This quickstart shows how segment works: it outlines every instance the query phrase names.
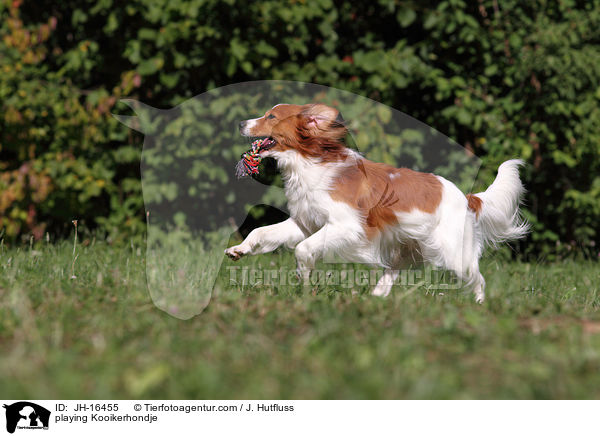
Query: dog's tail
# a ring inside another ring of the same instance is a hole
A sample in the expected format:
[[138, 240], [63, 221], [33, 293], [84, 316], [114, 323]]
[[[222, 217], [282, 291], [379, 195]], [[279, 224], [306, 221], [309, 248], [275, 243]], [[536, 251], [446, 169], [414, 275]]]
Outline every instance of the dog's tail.
[[524, 163], [521, 159], [508, 160], [499, 166], [497, 177], [485, 192], [467, 195], [468, 206], [476, 215], [477, 227], [484, 243], [495, 246], [499, 243], [522, 238], [529, 232], [529, 225], [521, 215], [519, 209], [524, 189], [519, 177], [519, 167]]

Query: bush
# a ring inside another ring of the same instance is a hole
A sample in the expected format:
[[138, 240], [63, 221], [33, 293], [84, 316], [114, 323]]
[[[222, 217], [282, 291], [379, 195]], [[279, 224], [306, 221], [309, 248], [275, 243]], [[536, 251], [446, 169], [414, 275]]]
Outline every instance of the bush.
[[554, 255], [558, 246], [592, 252], [600, 241], [600, 87], [600, 1], [523, 3], [515, 0], [444, 1], [396, 2], [388, 0], [366, 3], [327, 0], [282, 2], [267, 0], [259, 2], [190, 0], [87, 1], [3, 0], [0, 51], [1, 149], [0, 214], [4, 231], [10, 236], [63, 232], [72, 217], [80, 217], [91, 227], [140, 234], [144, 221], [138, 169], [142, 136], [128, 131], [109, 116], [117, 100], [127, 95], [159, 108], [170, 107], [209, 89], [246, 80], [283, 79], [313, 82], [351, 91], [399, 109], [455, 139], [485, 160], [479, 179], [481, 188], [492, 182], [497, 165], [507, 158], [522, 157], [530, 163], [524, 175], [528, 190], [527, 209], [535, 229], [523, 249], [527, 255]]

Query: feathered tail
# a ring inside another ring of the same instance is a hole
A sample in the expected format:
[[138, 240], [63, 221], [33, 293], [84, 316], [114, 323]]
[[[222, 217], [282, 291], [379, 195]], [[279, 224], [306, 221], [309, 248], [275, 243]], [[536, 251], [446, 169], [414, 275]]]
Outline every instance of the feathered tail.
[[519, 207], [524, 189], [519, 177], [519, 167], [524, 163], [521, 159], [508, 160], [499, 166], [497, 177], [484, 193], [468, 194], [469, 207], [476, 212], [478, 225], [483, 241], [487, 244], [495, 246], [499, 243], [522, 238], [529, 232], [529, 225], [520, 214]]

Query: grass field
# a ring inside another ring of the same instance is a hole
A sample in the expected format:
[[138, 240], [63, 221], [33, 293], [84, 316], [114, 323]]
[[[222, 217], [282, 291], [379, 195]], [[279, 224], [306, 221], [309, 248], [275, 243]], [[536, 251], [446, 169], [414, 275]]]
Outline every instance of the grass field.
[[[77, 278], [72, 278], [73, 246], [68, 242], [15, 249], [0, 248], [0, 391], [5, 398], [212, 398], [354, 399], [497, 398], [531, 399], [554, 398], [600, 398], [600, 319], [599, 264], [590, 262], [545, 264], [499, 263], [489, 256], [481, 268], [488, 284], [488, 300], [481, 306], [474, 303], [472, 295], [461, 291], [434, 292], [418, 286], [396, 286], [387, 300], [369, 296], [367, 286], [352, 289], [327, 286], [304, 293], [292, 286], [229, 284], [228, 260], [224, 261], [218, 289], [203, 314], [184, 322], [155, 308], [146, 287], [143, 245], [117, 248], [93, 241], [87, 246], [79, 246], [74, 271]], [[253, 267], [294, 266], [289, 252], [243, 259], [235, 265]]]

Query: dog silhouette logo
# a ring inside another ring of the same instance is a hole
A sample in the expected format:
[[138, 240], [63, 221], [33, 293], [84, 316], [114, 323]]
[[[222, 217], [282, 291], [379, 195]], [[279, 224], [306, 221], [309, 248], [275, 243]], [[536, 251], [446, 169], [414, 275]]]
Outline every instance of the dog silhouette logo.
[[[241, 135], [240, 120], [252, 121], [280, 103], [326, 106], [342, 117], [331, 120], [348, 130], [342, 142], [355, 151], [348, 157], [362, 153], [378, 162], [435, 174], [453, 182], [464, 192], [470, 192], [481, 164], [477, 157], [451, 139], [422, 122], [388, 106], [353, 93], [316, 84], [275, 80], [246, 82], [212, 89], [168, 109], [155, 108], [127, 98], [121, 101], [134, 115], [112, 115], [123, 124], [144, 135], [140, 166], [142, 191], [147, 224], [145, 268], [149, 295], [158, 308], [179, 319], [189, 319], [201, 313], [208, 305], [214, 292], [228, 292], [231, 285], [224, 280], [232, 266], [229, 262], [223, 263], [226, 249], [243, 233], [248, 234], [256, 224], [275, 224], [284, 221], [295, 212], [289, 209], [284, 178], [279, 163], [271, 156], [257, 161], [251, 152], [247, 164], [258, 172], [242, 180], [235, 177], [242, 153], [246, 154], [256, 140], [265, 138]], [[324, 263], [342, 263], [374, 259], [387, 248], [372, 245], [368, 255], [359, 259], [352, 250], [335, 253], [331, 239], [336, 237], [334, 232], [328, 235], [324, 232], [314, 253], [322, 253]], [[382, 188], [371, 204], [361, 204], [362, 208], [374, 209], [372, 216], [379, 216], [398, 200]], [[327, 171], [315, 170], [311, 163], [310, 187], [326, 191], [328, 186]], [[321, 227], [327, 220], [328, 211], [321, 211], [313, 230]], [[364, 169], [356, 167], [357, 178], [372, 186]], [[349, 158], [344, 167], [351, 166], [355, 159]], [[382, 178], [376, 185], [389, 186]], [[313, 115], [314, 122], [324, 119]], [[236, 287], [243, 283], [235, 279]], [[455, 253], [457, 260], [463, 256]]]
[[2, 405], [6, 410], [6, 428], [9, 433], [14, 433], [16, 429], [48, 429], [50, 416], [51, 412], [43, 407], [31, 402], [22, 401], [7, 405]]

